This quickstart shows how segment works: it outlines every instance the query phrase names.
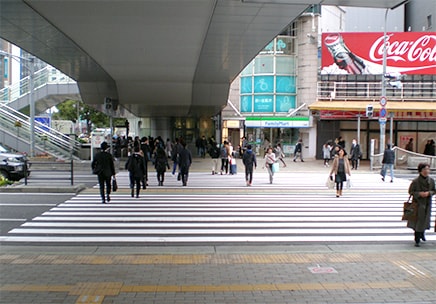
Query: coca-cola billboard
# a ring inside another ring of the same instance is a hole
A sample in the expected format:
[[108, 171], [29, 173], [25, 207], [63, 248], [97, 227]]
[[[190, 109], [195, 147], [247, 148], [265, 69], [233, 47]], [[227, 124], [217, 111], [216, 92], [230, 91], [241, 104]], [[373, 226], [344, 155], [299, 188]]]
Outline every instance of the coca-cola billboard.
[[[356, 32], [358, 33], [326, 33], [322, 34], [322, 61], [321, 74], [383, 74], [384, 33], [375, 32], [365, 33]], [[395, 32], [386, 34], [386, 73], [413, 74], [436, 74], [436, 32]]]

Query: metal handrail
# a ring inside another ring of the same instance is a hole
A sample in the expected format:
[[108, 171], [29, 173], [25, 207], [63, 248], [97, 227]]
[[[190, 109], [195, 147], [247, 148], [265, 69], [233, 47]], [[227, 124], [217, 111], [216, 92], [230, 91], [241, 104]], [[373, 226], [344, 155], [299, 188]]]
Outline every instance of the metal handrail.
[[[28, 161], [28, 163], [32, 168], [31, 172], [45, 172], [49, 171], [50, 172], [56, 169], [57, 172], [66, 172], [70, 173], [68, 177], [62, 177], [56, 176], [56, 180], [62, 179], [69, 180], [72, 187], [74, 184], [74, 163], [72, 159], [68, 162], [46, 162]], [[27, 187], [28, 181], [27, 166], [28, 165], [24, 166], [25, 170], [25, 184]], [[37, 180], [53, 180], [53, 177], [38, 177]], [[45, 167], [41, 169], [35, 168], [35, 165], [42, 165]], [[50, 168], [46, 168], [50, 166]], [[67, 168], [60, 168], [65, 167]]]
[[[354, 100], [363, 99], [373, 99], [377, 100], [381, 97], [382, 87], [381, 82], [347, 82], [325, 81], [319, 81], [317, 85], [317, 95], [318, 99]], [[393, 87], [386, 87], [386, 96], [391, 100], [414, 100], [418, 101], [422, 100], [429, 101], [436, 101], [436, 82], [402, 82], [402, 88], [398, 89]]]
[[[76, 83], [75, 81], [61, 72], [50, 66], [48, 66], [36, 72], [35, 71], [33, 80], [34, 82], [34, 91], [41, 87], [48, 84], [61, 84]], [[22, 79], [18, 82], [10, 86], [4, 88], [0, 90], [0, 103], [7, 104], [16, 100], [30, 93], [30, 75]]]
[[[415, 152], [409, 151], [399, 147], [395, 146], [391, 149], [395, 152], [395, 168], [414, 169], [417, 168], [410, 168], [408, 165], [409, 158], [425, 159], [428, 164], [429, 164], [431, 169], [434, 170], [436, 169], [436, 156], [427, 155]], [[376, 169], [380, 169], [382, 166], [383, 153], [371, 154], [370, 157], [371, 164], [370, 166], [371, 170]]]
[[[81, 144], [77, 141], [61, 133], [38, 122], [35, 122], [35, 140], [38, 144], [40, 148], [44, 147], [48, 149], [52, 149], [67, 158], [73, 153], [77, 153], [80, 149]], [[13, 131], [18, 123], [21, 131], [21, 136], [25, 136], [30, 138], [30, 127], [29, 118], [23, 114], [7, 106], [0, 106], [0, 124], [5, 127]]]

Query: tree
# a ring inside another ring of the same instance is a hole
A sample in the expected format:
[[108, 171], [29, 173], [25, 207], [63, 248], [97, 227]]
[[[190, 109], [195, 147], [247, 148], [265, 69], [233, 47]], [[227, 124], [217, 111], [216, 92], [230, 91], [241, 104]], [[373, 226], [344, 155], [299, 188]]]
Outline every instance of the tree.
[[[81, 101], [70, 100], [66, 100], [56, 106], [59, 111], [51, 116], [54, 119], [66, 120], [70, 120], [76, 123], [77, 117], [77, 106], [79, 106], [79, 114], [80, 120], [85, 120], [86, 122], [87, 133], [90, 134], [93, 128], [104, 128], [109, 126], [109, 116], [84, 103]], [[116, 118], [114, 121], [114, 126], [125, 121], [121, 118]]]

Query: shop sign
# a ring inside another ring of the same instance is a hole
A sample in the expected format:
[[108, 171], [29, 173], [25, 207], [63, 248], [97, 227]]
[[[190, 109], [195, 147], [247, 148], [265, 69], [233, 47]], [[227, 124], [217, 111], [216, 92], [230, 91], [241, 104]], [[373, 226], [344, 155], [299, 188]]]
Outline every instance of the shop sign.
[[227, 120], [226, 124], [227, 128], [238, 129], [240, 128], [240, 124], [239, 120]]
[[[394, 111], [394, 120], [413, 120], [432, 121], [436, 121], [436, 112], [412, 111]], [[325, 120], [346, 119], [356, 119], [358, 115], [364, 116], [366, 114], [363, 112], [355, 111], [351, 111], [329, 110], [331, 111], [324, 110], [319, 111], [320, 118]], [[378, 118], [380, 113], [374, 111], [374, 118]]]
[[310, 127], [309, 117], [285, 117], [281, 118], [267, 117], [247, 117], [245, 124], [246, 127], [274, 128], [301, 128]]
[[[378, 75], [383, 74], [384, 32], [349, 32], [347, 33], [322, 33], [322, 74], [367, 74]], [[436, 74], [436, 32], [392, 32], [386, 34], [386, 73], [413, 74]]]

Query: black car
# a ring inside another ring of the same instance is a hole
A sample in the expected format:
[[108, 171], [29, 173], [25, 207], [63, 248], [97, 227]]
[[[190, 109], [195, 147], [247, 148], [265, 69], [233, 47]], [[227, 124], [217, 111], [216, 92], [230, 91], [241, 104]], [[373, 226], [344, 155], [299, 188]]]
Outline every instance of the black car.
[[7, 149], [0, 145], [0, 175], [9, 180], [13, 181], [17, 181], [25, 177], [26, 173], [28, 177], [30, 173], [27, 157], [23, 154], [13, 153], [7, 150]]

